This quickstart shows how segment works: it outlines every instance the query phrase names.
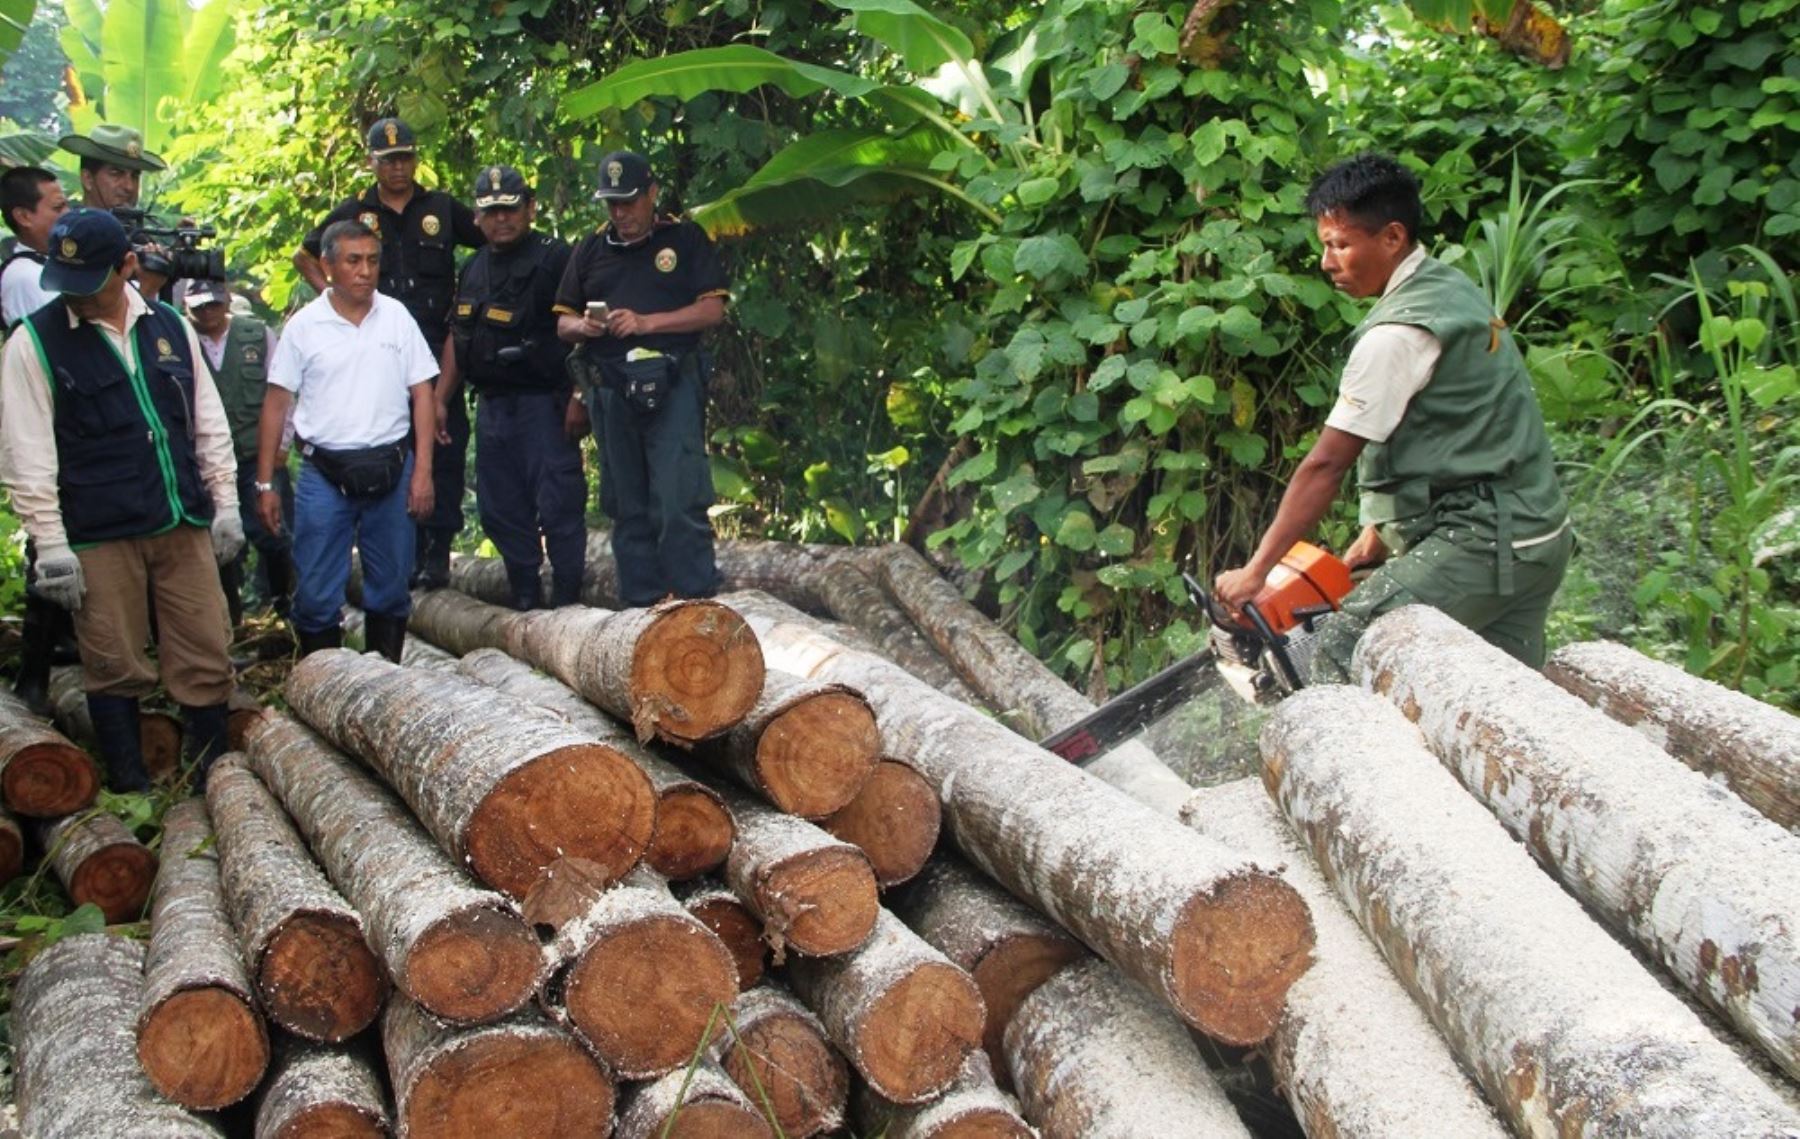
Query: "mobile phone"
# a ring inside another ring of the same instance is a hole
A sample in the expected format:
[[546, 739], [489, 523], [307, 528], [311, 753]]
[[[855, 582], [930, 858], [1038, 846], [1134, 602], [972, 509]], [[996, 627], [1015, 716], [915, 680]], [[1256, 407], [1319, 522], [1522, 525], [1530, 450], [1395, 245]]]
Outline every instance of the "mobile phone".
[[586, 303], [586, 314], [587, 318], [598, 321], [605, 321], [609, 314], [609, 307], [605, 301], [591, 301]]

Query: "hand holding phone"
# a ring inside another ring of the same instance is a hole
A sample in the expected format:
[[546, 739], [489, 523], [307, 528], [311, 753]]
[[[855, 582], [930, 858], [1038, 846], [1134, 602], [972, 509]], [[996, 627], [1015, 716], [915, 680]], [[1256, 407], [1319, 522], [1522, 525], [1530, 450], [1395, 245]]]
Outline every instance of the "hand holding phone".
[[586, 303], [586, 318], [601, 323], [605, 323], [609, 315], [609, 307], [605, 301], [591, 301]]

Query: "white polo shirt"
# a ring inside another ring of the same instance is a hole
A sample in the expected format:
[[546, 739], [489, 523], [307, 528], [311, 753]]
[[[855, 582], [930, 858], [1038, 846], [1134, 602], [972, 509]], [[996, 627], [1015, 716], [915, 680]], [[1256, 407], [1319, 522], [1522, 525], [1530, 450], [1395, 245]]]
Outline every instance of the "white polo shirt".
[[294, 432], [300, 440], [331, 449], [363, 448], [391, 442], [403, 437], [411, 427], [410, 387], [434, 379], [439, 367], [409, 311], [398, 300], [377, 292], [360, 325], [349, 322], [331, 306], [329, 290], [296, 313], [285, 325], [270, 364], [268, 382], [295, 393]]

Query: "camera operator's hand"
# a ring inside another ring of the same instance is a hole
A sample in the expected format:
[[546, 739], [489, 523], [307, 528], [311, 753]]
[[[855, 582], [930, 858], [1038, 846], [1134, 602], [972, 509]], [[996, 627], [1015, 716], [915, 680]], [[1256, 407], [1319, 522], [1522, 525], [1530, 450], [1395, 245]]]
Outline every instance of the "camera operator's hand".
[[211, 538], [216, 561], [221, 565], [231, 563], [243, 549], [246, 541], [244, 528], [239, 514], [236, 510], [216, 512], [210, 528]]
[[133, 249], [137, 256], [137, 266], [132, 278], [142, 296], [147, 300], [156, 298], [170, 279], [166, 274], [149, 269], [145, 265], [146, 258], [163, 265], [168, 265], [169, 250], [157, 242], [149, 242]]
[[85, 592], [85, 580], [80, 560], [67, 544], [55, 545], [39, 545], [32, 585], [41, 597], [72, 613], [80, 609]]

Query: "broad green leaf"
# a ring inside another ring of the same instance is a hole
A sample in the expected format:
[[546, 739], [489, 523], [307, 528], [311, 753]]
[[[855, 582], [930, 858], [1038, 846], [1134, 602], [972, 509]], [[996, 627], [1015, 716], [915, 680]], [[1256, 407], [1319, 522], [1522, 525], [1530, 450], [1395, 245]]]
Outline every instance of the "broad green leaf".
[[7, 58], [19, 47], [25, 33], [30, 25], [36, 6], [36, 0], [0, 0], [0, 66], [4, 65]]
[[832, 6], [851, 14], [851, 26], [858, 32], [878, 41], [900, 56], [909, 70], [918, 75], [931, 74], [947, 63], [968, 63], [974, 59], [975, 47], [964, 33], [909, 0], [827, 0]]
[[711, 91], [746, 92], [768, 84], [797, 99], [829, 90], [841, 96], [854, 98], [867, 95], [881, 87], [875, 81], [837, 70], [791, 60], [755, 46], [738, 44], [715, 48], [707, 48], [631, 63], [616, 69], [604, 79], [571, 92], [563, 98], [562, 111], [571, 118], [588, 118], [604, 110], [628, 108], [647, 98], [662, 96], [690, 99]]
[[1026, 465], [1006, 479], [991, 488], [991, 494], [996, 508], [1004, 515], [1015, 511], [1037, 499], [1041, 493], [1032, 468]]
[[995, 571], [995, 581], [1004, 581], [1012, 577], [1020, 570], [1030, 563], [1035, 554], [1033, 550], [1015, 550], [1002, 557]]
[[1096, 546], [1101, 553], [1115, 557], [1128, 557], [1134, 552], [1136, 542], [1135, 536], [1130, 528], [1120, 523], [1112, 523], [1099, 532], [1096, 538]]
[[38, 132], [25, 131], [0, 136], [0, 166], [40, 166], [57, 151], [57, 142], [55, 138]]
[[967, 482], [980, 482], [991, 476], [997, 468], [998, 455], [994, 449], [990, 448], [982, 451], [960, 464], [951, 473], [947, 481], [947, 486], [954, 487]]
[[1054, 538], [1057, 544], [1079, 552], [1084, 552], [1094, 549], [1097, 539], [1097, 533], [1093, 518], [1083, 509], [1073, 509], [1063, 516]]
[[738, 465], [724, 456], [714, 454], [709, 457], [713, 486], [718, 497], [727, 501], [752, 504], [756, 501], [756, 494], [752, 482]]
[[1739, 375], [1745, 390], [1759, 407], [1768, 408], [1793, 396], [1800, 391], [1800, 380], [1793, 365], [1785, 364], [1772, 367], [1749, 367]]
[[164, 97], [179, 97], [186, 88], [185, 62], [182, 55], [188, 9], [185, 0], [111, 0], [106, 4], [101, 40], [101, 57], [105, 82], [104, 113], [107, 121], [140, 130], [148, 150], [159, 151], [169, 137], [167, 125], [158, 117], [158, 105]]
[[1027, 274], [1041, 281], [1060, 271], [1077, 277], [1087, 272], [1087, 258], [1071, 235], [1059, 232], [1029, 237], [1020, 242], [1014, 257], [1014, 270]]
[[182, 54], [187, 80], [180, 94], [183, 102], [190, 106], [208, 102], [218, 93], [222, 78], [222, 65], [236, 43], [235, 24], [238, 0], [208, 0], [205, 4], [194, 11], [187, 28]]
[[824, 500], [823, 505], [828, 526], [848, 542], [855, 543], [863, 531], [864, 521], [862, 513], [855, 505], [840, 497], [834, 497]]
[[1018, 186], [1017, 194], [1020, 204], [1030, 207], [1039, 206], [1051, 200], [1056, 196], [1059, 184], [1057, 179], [1052, 177], [1029, 179]]

